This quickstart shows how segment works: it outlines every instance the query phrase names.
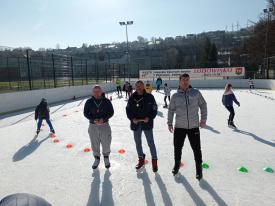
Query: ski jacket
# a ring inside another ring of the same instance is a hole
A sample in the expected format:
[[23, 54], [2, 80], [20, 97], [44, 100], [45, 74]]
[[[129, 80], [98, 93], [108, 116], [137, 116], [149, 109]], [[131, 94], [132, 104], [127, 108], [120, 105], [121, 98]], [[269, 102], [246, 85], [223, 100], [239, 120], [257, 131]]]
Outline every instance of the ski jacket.
[[240, 104], [236, 98], [233, 92], [231, 91], [228, 92], [223, 94], [222, 101], [223, 105], [226, 106], [233, 106], [233, 100], [237, 105], [241, 105]]
[[192, 88], [188, 88], [188, 90], [186, 91], [179, 90], [174, 94], [173, 94], [169, 105], [168, 114], [168, 119], [167, 124], [169, 125], [173, 125], [173, 122], [174, 114], [176, 114], [175, 128], [180, 128], [187, 129], [198, 128], [199, 126], [199, 116], [198, 112], [200, 108], [201, 120], [206, 121], [207, 119], [207, 104], [205, 100], [199, 90]]

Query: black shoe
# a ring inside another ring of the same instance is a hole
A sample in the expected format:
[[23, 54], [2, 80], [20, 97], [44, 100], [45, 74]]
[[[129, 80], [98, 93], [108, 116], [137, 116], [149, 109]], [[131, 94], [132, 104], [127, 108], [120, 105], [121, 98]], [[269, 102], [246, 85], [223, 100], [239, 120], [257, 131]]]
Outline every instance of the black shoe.
[[107, 168], [108, 170], [111, 166], [109, 159], [109, 156], [104, 156], [104, 161], [106, 170]]
[[49, 131], [51, 131], [51, 133], [55, 134], [55, 130], [53, 129]]
[[230, 126], [230, 120], [228, 118], [227, 124], [228, 122], [228, 126]]
[[100, 161], [100, 157], [96, 156], [95, 155], [95, 160], [92, 166], [92, 169], [97, 169], [97, 168], [99, 165]]
[[233, 121], [230, 121], [229, 125], [234, 128], [236, 128], [236, 127]]
[[138, 163], [135, 168], [137, 169], [135, 170], [139, 170], [144, 167], [145, 163], [145, 155], [146, 157], [145, 153], [144, 155], [139, 157]]
[[37, 129], [36, 134], [38, 135], [40, 131], [40, 129]]
[[196, 166], [196, 179], [200, 181], [203, 177], [202, 169], [201, 164], [197, 165]]
[[174, 167], [172, 171], [172, 172], [174, 176], [178, 174], [180, 166], [180, 163], [176, 162], [178, 163], [175, 163]]

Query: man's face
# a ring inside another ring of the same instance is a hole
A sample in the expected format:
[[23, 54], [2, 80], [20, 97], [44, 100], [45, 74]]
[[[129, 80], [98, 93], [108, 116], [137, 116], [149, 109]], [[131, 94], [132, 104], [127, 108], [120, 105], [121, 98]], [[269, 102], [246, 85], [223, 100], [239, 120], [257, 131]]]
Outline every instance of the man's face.
[[144, 84], [139, 82], [137, 84], [136, 82], [135, 88], [136, 86], [136, 90], [138, 93], [142, 93], [144, 90]]
[[182, 77], [180, 81], [180, 87], [183, 88], [188, 88], [189, 87], [189, 83], [190, 77]]
[[98, 87], [95, 87], [93, 90], [93, 96], [97, 99], [101, 98], [102, 94], [102, 89]]

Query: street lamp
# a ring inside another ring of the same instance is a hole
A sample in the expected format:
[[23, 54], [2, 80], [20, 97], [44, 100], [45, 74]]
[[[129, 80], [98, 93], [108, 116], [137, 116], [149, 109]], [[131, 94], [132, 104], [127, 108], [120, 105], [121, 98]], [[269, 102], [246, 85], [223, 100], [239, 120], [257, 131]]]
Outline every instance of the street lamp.
[[269, 15], [273, 12], [273, 8], [270, 8], [262, 10], [265, 12], [263, 13], [267, 13], [267, 17], [266, 30], [265, 47], [265, 57], [266, 63], [267, 79], [269, 79], [269, 65], [268, 52], [267, 48], [268, 42], [269, 24], [270, 18], [271, 15]]
[[129, 50], [128, 35], [128, 26], [133, 24], [133, 21], [128, 21], [124, 22], [120, 22], [118, 23], [122, 26], [125, 26], [126, 30], [126, 43], [127, 47], [126, 50], [127, 62], [128, 72], [129, 82], [130, 80], [130, 71], [129, 62], [130, 64], [129, 59]]

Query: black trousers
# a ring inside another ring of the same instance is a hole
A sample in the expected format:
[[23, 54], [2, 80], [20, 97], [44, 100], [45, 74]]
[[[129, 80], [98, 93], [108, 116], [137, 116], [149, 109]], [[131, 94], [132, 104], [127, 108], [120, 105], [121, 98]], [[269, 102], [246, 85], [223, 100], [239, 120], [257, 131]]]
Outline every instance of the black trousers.
[[226, 106], [226, 108], [230, 113], [229, 117], [229, 121], [233, 121], [234, 119], [235, 114], [234, 107], [232, 106]]
[[122, 91], [121, 86], [117, 86], [117, 90], [118, 94], [121, 93], [122, 95]]
[[169, 103], [170, 101], [170, 96], [169, 96], [165, 96], [164, 99], [165, 105], [167, 105], [167, 97], [168, 97]]
[[182, 151], [182, 150], [186, 136], [187, 134], [192, 150], [193, 150], [194, 158], [196, 163], [196, 167], [199, 168], [201, 166], [202, 162], [202, 156], [200, 138], [200, 132], [199, 128], [188, 129], [176, 128], [175, 127], [174, 136], [174, 152], [175, 164], [179, 164], [181, 159]]

